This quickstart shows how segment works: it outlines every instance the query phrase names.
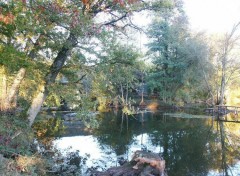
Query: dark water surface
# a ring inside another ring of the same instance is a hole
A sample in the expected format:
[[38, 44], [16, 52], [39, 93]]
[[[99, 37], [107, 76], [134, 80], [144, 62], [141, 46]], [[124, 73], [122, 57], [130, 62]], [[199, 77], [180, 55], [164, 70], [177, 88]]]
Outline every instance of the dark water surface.
[[62, 137], [53, 141], [53, 146], [63, 151], [67, 149], [73, 151], [79, 150], [81, 156], [87, 157], [87, 161], [82, 167], [82, 172], [85, 172], [88, 168], [93, 167], [99, 170], [104, 170], [110, 167], [119, 165], [117, 161], [120, 158], [130, 160], [134, 151], [139, 150], [148, 150], [159, 154], [166, 160], [166, 169], [169, 176], [198, 176], [229, 175], [240, 176], [240, 123], [224, 122], [215, 121], [211, 116], [203, 116], [191, 115], [184, 113], [169, 113], [163, 112], [151, 113], [149, 112], [141, 113], [133, 117], [126, 117], [120, 112], [101, 113], [97, 117], [98, 127], [92, 130], [91, 133], [83, 133], [75, 131], [73, 136], [68, 133], [68, 136]]

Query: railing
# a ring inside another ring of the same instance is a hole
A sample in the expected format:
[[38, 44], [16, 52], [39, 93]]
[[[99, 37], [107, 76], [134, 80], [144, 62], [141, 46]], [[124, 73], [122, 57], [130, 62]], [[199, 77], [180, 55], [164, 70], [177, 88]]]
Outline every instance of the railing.
[[[227, 106], [221, 105], [218, 105], [214, 106], [215, 107], [205, 109], [206, 113], [211, 114], [213, 116], [217, 117], [218, 120], [226, 122], [235, 122], [240, 123], [240, 117], [239, 119], [240, 115], [239, 117], [240, 111], [240, 107], [236, 106]], [[230, 121], [228, 118], [228, 116], [225, 116], [230, 113], [231, 113], [232, 113], [232, 116]]]

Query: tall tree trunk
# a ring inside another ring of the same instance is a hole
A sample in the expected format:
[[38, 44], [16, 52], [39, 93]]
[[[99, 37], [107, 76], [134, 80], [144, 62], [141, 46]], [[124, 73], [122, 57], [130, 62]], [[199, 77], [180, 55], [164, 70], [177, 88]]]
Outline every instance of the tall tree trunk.
[[120, 81], [121, 93], [121, 97], [122, 103], [121, 101], [122, 105], [126, 106], [125, 105], [124, 94], [123, 90], [123, 86], [121, 82]]
[[141, 100], [140, 105], [144, 105], [144, 95], [143, 97], [144, 93], [143, 80], [143, 73], [141, 73]]
[[222, 76], [221, 83], [220, 96], [219, 101], [219, 105], [223, 105], [224, 104], [225, 90], [225, 85], [226, 87], [225, 83], [226, 85], [225, 80], [225, 76], [226, 75]]
[[47, 74], [45, 78], [45, 83], [39, 87], [38, 93], [33, 100], [29, 109], [27, 113], [28, 115], [29, 125], [31, 126], [33, 123], [35, 119], [41, 108], [41, 107], [49, 93], [48, 88], [51, 84], [55, 83], [55, 80], [57, 76], [61, 70], [64, 65], [67, 58], [76, 44], [77, 44], [77, 40], [74, 34], [70, 33], [70, 34], [66, 41], [64, 45], [59, 52], [57, 56], [52, 64], [50, 68], [50, 70]]
[[225, 56], [222, 61], [222, 76], [221, 81], [220, 94], [219, 101], [219, 105], [223, 105], [224, 103], [225, 92], [226, 86], [226, 56]]
[[126, 96], [125, 100], [128, 105], [128, 83], [127, 81], [126, 92]]

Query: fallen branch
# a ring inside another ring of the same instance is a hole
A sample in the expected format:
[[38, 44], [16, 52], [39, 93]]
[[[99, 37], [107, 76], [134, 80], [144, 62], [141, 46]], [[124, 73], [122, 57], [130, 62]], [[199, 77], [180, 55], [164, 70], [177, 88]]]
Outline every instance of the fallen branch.
[[18, 131], [10, 138], [12, 139], [16, 138], [18, 136], [22, 133], [22, 131]]

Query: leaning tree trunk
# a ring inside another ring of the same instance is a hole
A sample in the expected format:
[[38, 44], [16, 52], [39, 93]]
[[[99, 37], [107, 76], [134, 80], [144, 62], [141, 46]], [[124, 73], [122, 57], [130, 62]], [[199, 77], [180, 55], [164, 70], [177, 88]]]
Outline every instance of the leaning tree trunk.
[[77, 39], [75, 37], [71, 32], [70, 34], [64, 45], [59, 52], [57, 56], [52, 64], [50, 68], [50, 70], [47, 74], [45, 78], [45, 83], [39, 87], [38, 93], [34, 98], [29, 109], [28, 110], [27, 114], [28, 114], [29, 125], [31, 126], [40, 110], [42, 105], [47, 97], [49, 92], [48, 89], [48, 87], [54, 83], [56, 78], [63, 66], [68, 56], [71, 52], [74, 47], [77, 43]]
[[4, 67], [1, 67], [0, 76], [1, 85], [0, 104], [0, 111], [5, 112], [11, 111], [12, 110], [16, 108], [17, 95], [18, 95], [20, 85], [24, 77], [26, 72], [25, 68], [21, 68], [16, 75], [12, 85], [11, 86], [9, 90], [7, 88], [7, 79], [5, 69]]

